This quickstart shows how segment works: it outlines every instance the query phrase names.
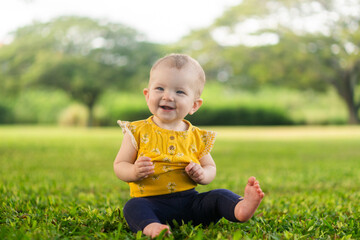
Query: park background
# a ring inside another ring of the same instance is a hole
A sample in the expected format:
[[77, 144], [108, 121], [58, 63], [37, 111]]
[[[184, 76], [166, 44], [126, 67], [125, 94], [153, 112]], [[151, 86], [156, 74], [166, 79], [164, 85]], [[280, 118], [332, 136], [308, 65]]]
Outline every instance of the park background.
[[[205, 103], [200, 112], [191, 119], [197, 125], [281, 125], [304, 124], [358, 124], [360, 99], [359, 88], [359, 51], [360, 41], [358, 1], [271, 1], [265, 3], [261, 1], [239, 1], [242, 3], [226, 7], [221, 14], [205, 27], [192, 29], [178, 39], [165, 43], [151, 42], [145, 34], [123, 23], [113, 22], [104, 17], [99, 19], [82, 16], [58, 16], [45, 22], [36, 21], [14, 30], [6, 36], [0, 46], [0, 92], [0, 123], [81, 125], [114, 126], [117, 119], [135, 120], [148, 115], [142, 94], [142, 88], [146, 87], [150, 68], [156, 59], [172, 52], [186, 53], [197, 59], [205, 69], [208, 82], [203, 96]], [[172, 33], [164, 28], [164, 36]], [[176, 22], [171, 28], [177, 28], [180, 24]], [[29, 1], [28, 5], [37, 3]]]
[[[191, 55], [201, 63], [207, 75], [207, 83], [203, 94], [204, 104], [196, 114], [188, 118], [193, 124], [218, 132], [216, 144], [212, 154], [217, 164], [217, 177], [212, 184], [197, 188], [202, 191], [218, 188], [227, 188], [241, 194], [248, 177], [253, 174], [261, 181], [266, 196], [254, 218], [245, 224], [234, 224], [223, 220], [209, 228], [179, 224], [169, 239], [310, 239], [359, 239], [360, 133], [359, 121], [360, 93], [359, 75], [360, 71], [360, 0], [309, 1], [255, 0], [227, 1], [227, 7], [218, 5], [221, 12], [208, 23], [190, 28], [181, 36], [174, 38], [170, 28], [182, 28], [181, 22], [191, 21], [191, 17], [201, 18], [207, 10], [206, 2], [191, 16], [191, 3], [163, 3], [152, 6], [144, 1], [136, 0], [137, 6], [126, 10], [135, 15], [139, 7], [156, 19], [157, 13], [167, 12], [166, 18], [160, 20], [170, 27], [149, 24], [147, 31], [161, 32], [171, 37], [165, 40], [148, 36], [125, 20], [119, 21], [105, 17], [90, 17], [85, 14], [67, 14], [22, 25], [7, 34], [0, 45], [0, 197], [0, 239], [54, 239], [59, 238], [104, 239], [145, 239], [141, 234], [132, 234], [123, 219], [122, 207], [128, 198], [128, 186], [115, 178], [112, 168], [112, 162], [121, 144], [122, 134], [120, 128], [116, 127], [116, 120], [137, 120], [150, 116], [142, 92], [148, 81], [149, 70], [156, 59], [172, 52], [179, 52]], [[36, 0], [18, 1], [35, 6]], [[116, 7], [105, 6], [108, 11], [116, 11]], [[180, 21], [175, 24], [169, 21], [173, 17]], [[103, 0], [105, 5], [111, 0]]]

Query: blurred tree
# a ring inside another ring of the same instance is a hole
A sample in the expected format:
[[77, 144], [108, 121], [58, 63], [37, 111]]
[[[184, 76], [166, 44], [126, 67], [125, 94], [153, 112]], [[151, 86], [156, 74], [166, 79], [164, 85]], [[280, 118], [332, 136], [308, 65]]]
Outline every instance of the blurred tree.
[[89, 126], [93, 125], [93, 108], [100, 95], [110, 88], [129, 89], [137, 86], [148, 79], [149, 66], [160, 56], [160, 46], [155, 44], [144, 41], [144, 36], [134, 30], [123, 25], [79, 17], [60, 17], [48, 23], [35, 23], [29, 26], [22, 27], [15, 32], [13, 41], [9, 44], [0, 48], [0, 83], [7, 94], [18, 92], [25, 88], [43, 86], [63, 89], [73, 97], [87, 106], [90, 113]]
[[[350, 124], [359, 124], [360, 93], [355, 90], [360, 88], [359, 78], [360, 74], [360, 0], [243, 0], [240, 4], [229, 9], [208, 28], [192, 32], [190, 35], [181, 40], [179, 46], [187, 46], [185, 51], [204, 61], [207, 72], [212, 73], [212, 77], [230, 84], [251, 88], [257, 87], [263, 84], [269, 84], [287, 86], [305, 89], [325, 90], [330, 86], [334, 87], [347, 106]], [[206, 37], [198, 38], [205, 33]]]

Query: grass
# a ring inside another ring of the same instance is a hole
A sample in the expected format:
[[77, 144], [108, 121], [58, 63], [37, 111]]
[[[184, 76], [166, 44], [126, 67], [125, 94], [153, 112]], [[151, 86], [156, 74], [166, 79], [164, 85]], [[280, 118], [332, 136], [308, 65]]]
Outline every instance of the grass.
[[[172, 230], [173, 235], [164, 239], [355, 239], [360, 238], [360, 174], [360, 127], [285, 127], [263, 128], [220, 127], [214, 128], [219, 134], [212, 154], [217, 164], [218, 172], [216, 179], [210, 185], [197, 187], [200, 192], [216, 188], [228, 188], [241, 195], [248, 176], [254, 175], [259, 180], [266, 195], [254, 217], [248, 223], [238, 224], [222, 220], [218, 224], [205, 228], [201, 226], [180, 225]], [[131, 233], [122, 215], [122, 207], [128, 199], [128, 185], [116, 179], [112, 169], [112, 163], [121, 142], [122, 135], [120, 128], [103, 128], [85, 129], [45, 127], [1, 126], [0, 134], [0, 239], [148, 239], [139, 233], [135, 234]]]

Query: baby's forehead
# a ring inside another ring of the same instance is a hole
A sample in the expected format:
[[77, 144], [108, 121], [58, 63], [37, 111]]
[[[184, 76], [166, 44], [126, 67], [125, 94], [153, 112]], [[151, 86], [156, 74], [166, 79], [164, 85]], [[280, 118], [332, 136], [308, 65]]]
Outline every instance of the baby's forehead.
[[162, 65], [173, 67], [179, 69], [189, 65], [199, 65], [196, 60], [193, 59], [189, 56], [181, 54], [173, 54], [166, 56], [156, 61], [152, 68], [154, 69]]
[[[159, 74], [165, 76], [168, 74], [171, 75], [179, 75], [179, 80], [181, 83], [179, 84], [183, 84], [187, 83], [192, 85], [195, 84], [201, 84], [202, 82], [196, 70], [191, 67], [184, 67], [180, 69], [165, 65], [161, 66], [159, 66], [151, 72], [150, 77], [150, 82], [156, 81], [157, 77], [158, 79]], [[184, 79], [180, 76], [187, 76]], [[189, 81], [181, 81], [183, 80], [187, 79]]]
[[166, 61], [168, 62], [163, 61], [154, 68], [151, 69], [150, 74], [150, 78], [152, 75], [156, 75], [156, 73], [163, 72], [169, 70], [174, 70], [175, 74], [177, 71], [179, 74], [183, 73], [190, 74], [194, 75], [193, 79], [195, 80], [193, 81], [199, 80], [200, 82], [203, 81], [203, 77], [201, 73], [202, 73], [195, 64], [188, 63], [183, 65], [180, 67], [176, 66], [171, 63], [171, 61]]
[[[185, 68], [177, 69], [178, 68], [173, 68], [169, 66], [159, 66], [158, 68], [154, 69], [150, 75], [149, 83], [149, 87], [152, 85], [163, 84], [167, 85], [167, 78], [162, 76], [166, 76], [167, 72], [170, 74], [189, 74], [188, 76], [190, 75], [190, 77], [185, 77], [179, 76], [178, 81], [172, 83], [175, 83], [177, 88], [182, 89], [188, 89], [188, 91], [190, 91], [194, 92], [196, 96], [200, 96], [204, 87], [204, 82], [199, 75], [194, 69], [190, 68], [189, 69]], [[161, 77], [159, 78], [159, 73]]]

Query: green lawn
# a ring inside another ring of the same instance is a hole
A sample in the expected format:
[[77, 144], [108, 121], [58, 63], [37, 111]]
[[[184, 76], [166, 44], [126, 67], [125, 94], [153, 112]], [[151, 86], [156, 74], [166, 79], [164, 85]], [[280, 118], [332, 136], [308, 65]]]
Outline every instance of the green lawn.
[[[254, 175], [259, 180], [266, 195], [253, 219], [246, 223], [237, 224], [222, 220], [217, 224], [204, 229], [202, 226], [180, 225], [172, 230], [173, 234], [169, 239], [242, 239], [246, 238], [271, 239], [354, 239], [360, 238], [360, 127], [288, 127], [258, 128], [231, 127], [227, 128], [214, 128], [219, 134], [212, 154], [218, 166], [217, 178], [210, 185], [197, 187], [200, 192], [216, 188], [227, 188], [241, 194], [248, 177]], [[122, 207], [128, 198], [128, 186], [115, 177], [112, 167], [113, 160], [121, 143], [122, 134], [120, 128], [78, 129], [72, 128], [2, 126], [0, 133], [0, 239], [147, 239], [140, 234], [134, 234], [129, 231], [122, 215]]]

